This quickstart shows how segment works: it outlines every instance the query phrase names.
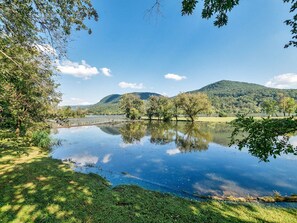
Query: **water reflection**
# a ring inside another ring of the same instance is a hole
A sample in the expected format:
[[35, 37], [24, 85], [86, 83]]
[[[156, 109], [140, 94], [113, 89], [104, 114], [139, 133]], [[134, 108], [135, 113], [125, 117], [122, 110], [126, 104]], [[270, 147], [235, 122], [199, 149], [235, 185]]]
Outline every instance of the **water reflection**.
[[178, 124], [174, 123], [154, 122], [149, 123], [141, 122], [131, 122], [123, 125], [119, 127], [112, 127], [114, 128], [118, 128], [118, 131], [115, 130], [111, 131], [107, 131], [105, 127], [98, 127], [106, 133], [112, 132], [112, 133], [116, 132], [120, 133], [124, 143], [131, 144], [140, 142], [143, 137], [148, 136], [150, 137], [150, 142], [157, 145], [163, 145], [174, 142], [177, 149], [181, 152], [185, 152], [202, 151], [208, 149], [209, 143], [213, 142], [225, 146], [229, 144], [229, 138], [232, 130], [231, 127], [225, 124], [216, 124], [206, 125], [206, 123], [182, 123]]
[[[122, 137], [123, 142], [127, 144], [131, 144], [139, 142], [145, 136], [146, 132], [146, 125], [145, 125], [141, 122], [132, 122], [130, 123], [124, 124], [123, 126], [119, 128], [119, 131]], [[101, 130], [101, 127], [100, 128]]]
[[78, 164], [76, 170], [84, 172], [93, 172], [107, 178], [113, 185], [124, 184], [136, 184], [147, 188], [176, 193], [184, 196], [185, 194], [220, 195], [247, 196], [268, 195], [276, 191], [284, 195], [297, 192], [297, 158], [287, 155], [269, 163], [259, 162], [258, 158], [252, 157], [247, 150], [240, 151], [232, 147], [227, 147], [232, 130], [227, 124], [207, 123], [197, 123], [193, 124], [185, 123], [171, 123], [153, 122], [149, 124], [144, 122], [133, 122], [116, 126], [93, 126], [58, 129], [58, 133], [52, 137], [64, 140], [62, 146], [54, 146], [52, 157], [63, 160], [70, 160]]

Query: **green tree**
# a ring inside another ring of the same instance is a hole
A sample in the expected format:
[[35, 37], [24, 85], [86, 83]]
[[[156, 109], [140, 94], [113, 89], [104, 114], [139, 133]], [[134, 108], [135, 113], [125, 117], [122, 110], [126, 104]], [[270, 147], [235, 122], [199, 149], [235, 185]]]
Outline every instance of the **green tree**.
[[[54, 108], [59, 101], [59, 94], [55, 90], [57, 86], [54, 82], [52, 78], [54, 74], [48, 57], [33, 47], [29, 52], [28, 48], [18, 44], [11, 43], [10, 39], [1, 36], [0, 41], [0, 48], [4, 54], [0, 54], [0, 105], [3, 111], [2, 113], [3, 121], [0, 125], [15, 129], [17, 134], [21, 133], [25, 133], [27, 129], [35, 123], [39, 123], [43, 122], [54, 115]], [[9, 58], [12, 57], [14, 62]], [[6, 55], [10, 55], [8, 58]]]
[[153, 116], [157, 117], [159, 121], [162, 117], [163, 121], [170, 121], [173, 115], [173, 105], [171, 101], [168, 97], [162, 96], [151, 96], [148, 101], [147, 106], [147, 110], [146, 112], [150, 120], [151, 120]]
[[284, 96], [280, 98], [279, 102], [279, 106], [280, 110], [283, 114], [285, 117], [287, 113], [290, 117], [290, 115], [295, 112], [296, 108], [296, 103], [294, 99], [290, 97], [286, 97]]
[[190, 118], [192, 122], [194, 122], [197, 115], [201, 113], [209, 113], [211, 110], [211, 104], [209, 100], [207, 95], [203, 93], [191, 93], [193, 94], [187, 93], [182, 93], [177, 96], [177, 99], [179, 102], [180, 107], [185, 114]]
[[44, 123], [47, 119], [55, 117], [60, 95], [56, 90], [57, 84], [52, 80], [55, 73], [54, 63], [54, 56], [64, 56], [69, 34], [74, 30], [89, 29], [85, 24], [85, 19], [98, 19], [98, 15], [89, 0], [53, 1], [39, 0], [15, 1], [5, 0], [0, 2], [0, 88], [1, 126], [14, 128], [17, 134], [21, 133], [25, 133], [27, 129], [38, 123]]
[[150, 121], [155, 116], [159, 118], [159, 116], [157, 115], [159, 115], [158, 111], [159, 107], [159, 99], [158, 101], [159, 97], [157, 96], [150, 96], [148, 100], [147, 105], [146, 113]]
[[140, 97], [134, 94], [125, 94], [121, 97], [120, 102], [120, 109], [125, 112], [126, 117], [132, 119], [136, 119], [140, 118], [143, 113], [143, 107], [144, 103], [140, 98]]
[[14, 44], [17, 43], [30, 48], [33, 46], [42, 45], [50, 45], [59, 53], [64, 53], [65, 47], [68, 41], [68, 37], [73, 30], [87, 30], [91, 34], [91, 29], [86, 26], [85, 19], [91, 19], [98, 20], [98, 15], [96, 11], [93, 7], [90, 0], [75, 0], [67, 1], [53, 0], [49, 1], [45, 0], [32, 0], [20, 1], [4, 0], [0, 2], [0, 28], [2, 35], [8, 37], [13, 40]]
[[276, 114], [278, 110], [278, 105], [277, 101], [273, 100], [269, 99], [271, 100], [265, 100], [262, 104], [262, 106], [261, 104], [263, 110], [268, 116], [275, 115], [276, 115]]

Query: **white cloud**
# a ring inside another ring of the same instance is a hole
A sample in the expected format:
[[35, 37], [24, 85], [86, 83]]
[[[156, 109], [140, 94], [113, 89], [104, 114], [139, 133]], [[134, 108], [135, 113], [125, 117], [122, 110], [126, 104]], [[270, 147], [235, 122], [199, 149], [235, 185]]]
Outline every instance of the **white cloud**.
[[87, 164], [91, 164], [95, 165], [98, 161], [100, 159], [96, 156], [85, 154], [76, 154], [78, 155], [74, 155], [66, 158], [67, 160], [69, 159], [76, 163], [77, 165], [82, 166], [86, 165]]
[[139, 89], [143, 89], [144, 87], [142, 83], [137, 84], [137, 83], [120, 82], [118, 85], [120, 86], [118, 87], [125, 88]]
[[179, 149], [177, 148], [173, 149], [166, 150], [166, 153], [171, 156], [171, 155], [175, 155], [181, 153]]
[[100, 70], [102, 73], [104, 75], [108, 77], [112, 76], [111, 73], [111, 69], [107, 68], [103, 67], [105, 68], [101, 68]]
[[172, 79], [178, 81], [182, 81], [180, 80], [186, 79], [186, 76], [176, 75], [178, 74], [167, 73], [169, 74], [164, 75], [165, 79]]
[[63, 100], [60, 104], [61, 106], [70, 105], [88, 105], [93, 104], [84, 99], [80, 98], [73, 97], [67, 100]]
[[297, 74], [295, 73], [286, 73], [274, 77], [265, 84], [266, 87], [279, 88], [288, 89], [293, 88], [297, 88]]
[[78, 62], [74, 62], [67, 60], [65, 61], [58, 61], [56, 62], [57, 66], [57, 68], [62, 74], [66, 74], [71, 75], [76, 77], [85, 79], [89, 79], [93, 76], [99, 75], [99, 73], [98, 69], [87, 64], [85, 60], [82, 60], [79, 64]]

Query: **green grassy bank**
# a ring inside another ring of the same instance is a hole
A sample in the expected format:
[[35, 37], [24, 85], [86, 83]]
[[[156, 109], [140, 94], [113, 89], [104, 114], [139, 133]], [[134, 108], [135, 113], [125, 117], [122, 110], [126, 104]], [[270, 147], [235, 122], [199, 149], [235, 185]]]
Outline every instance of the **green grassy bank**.
[[257, 204], [237, 203], [229, 204], [217, 201], [197, 202], [146, 190], [133, 186], [122, 186], [111, 188], [105, 180], [93, 174], [86, 175], [72, 171], [69, 165], [53, 159], [48, 156], [48, 152], [36, 147], [26, 146], [22, 140], [2, 138], [0, 142], [0, 222], [107, 222], [212, 222], [284, 222], [292, 223], [297, 222], [297, 209], [290, 209], [269, 207]]

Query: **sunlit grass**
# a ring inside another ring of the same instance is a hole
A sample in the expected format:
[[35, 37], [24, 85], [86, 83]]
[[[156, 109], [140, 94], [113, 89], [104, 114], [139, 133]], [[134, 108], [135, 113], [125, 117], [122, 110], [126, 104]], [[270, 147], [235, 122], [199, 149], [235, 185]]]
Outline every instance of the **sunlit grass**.
[[48, 152], [35, 147], [28, 147], [19, 140], [5, 138], [0, 141], [0, 222], [285, 222], [292, 223], [297, 222], [297, 210], [280, 208], [266, 207], [262, 205], [243, 203], [227, 203], [215, 201], [199, 202], [183, 199], [166, 194], [145, 190], [136, 186], [119, 186], [112, 189], [104, 179], [94, 174], [88, 175], [74, 172], [70, 169], [69, 165], [53, 159], [48, 156]]

